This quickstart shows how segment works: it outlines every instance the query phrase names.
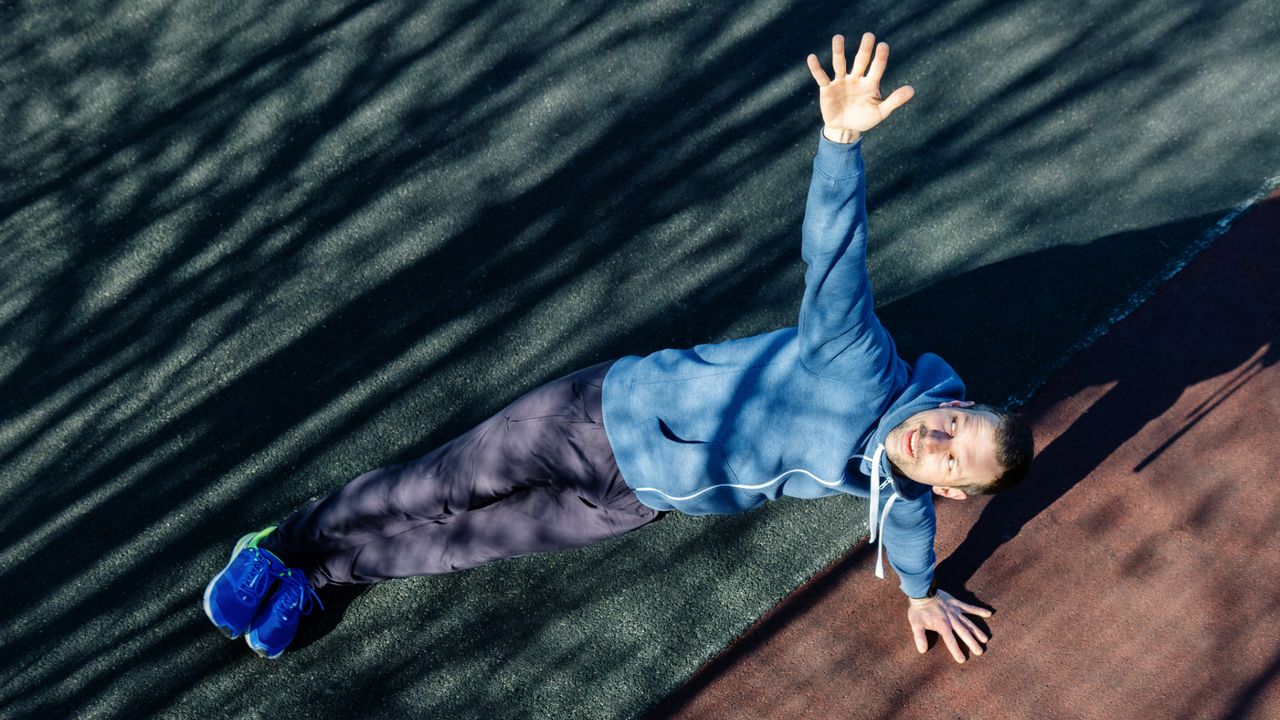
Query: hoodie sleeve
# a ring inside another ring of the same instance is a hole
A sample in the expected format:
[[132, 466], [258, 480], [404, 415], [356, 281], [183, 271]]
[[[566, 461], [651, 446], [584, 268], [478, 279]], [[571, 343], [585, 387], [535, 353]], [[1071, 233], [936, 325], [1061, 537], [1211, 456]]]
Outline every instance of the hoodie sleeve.
[[802, 229], [802, 257], [807, 266], [798, 326], [802, 365], [815, 375], [836, 378], [851, 384], [882, 383], [893, 371], [897, 360], [896, 347], [874, 313], [874, 302], [866, 265], [867, 230], [866, 191], [861, 150], [862, 138], [851, 144], [835, 144], [820, 135]]
[[909, 597], [922, 597], [927, 594], [933, 577], [936, 560], [934, 545], [936, 519], [932, 499], [933, 493], [927, 491], [914, 501], [899, 497], [890, 509], [882, 528], [882, 542], [890, 564], [899, 577], [901, 590]]

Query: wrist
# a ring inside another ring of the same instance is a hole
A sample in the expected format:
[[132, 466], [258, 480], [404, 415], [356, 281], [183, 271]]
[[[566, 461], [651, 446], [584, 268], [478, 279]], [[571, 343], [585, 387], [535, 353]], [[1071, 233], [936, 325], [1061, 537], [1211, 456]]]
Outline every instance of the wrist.
[[844, 144], [852, 144], [858, 141], [863, 133], [859, 131], [848, 129], [836, 128], [829, 126], [824, 126], [823, 131], [823, 136], [828, 140], [835, 143]]
[[937, 597], [938, 592], [937, 579], [934, 578], [929, 587], [924, 597], [909, 597], [908, 600], [914, 606], [920, 606], [927, 605], [933, 602]]

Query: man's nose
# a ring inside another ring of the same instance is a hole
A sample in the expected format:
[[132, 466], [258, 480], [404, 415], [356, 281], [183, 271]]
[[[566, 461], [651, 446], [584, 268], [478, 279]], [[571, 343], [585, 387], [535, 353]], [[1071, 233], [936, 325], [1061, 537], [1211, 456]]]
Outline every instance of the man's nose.
[[944, 451], [949, 448], [952, 437], [944, 431], [935, 429], [931, 429], [922, 436], [922, 442], [925, 450], [930, 453], [934, 453]]

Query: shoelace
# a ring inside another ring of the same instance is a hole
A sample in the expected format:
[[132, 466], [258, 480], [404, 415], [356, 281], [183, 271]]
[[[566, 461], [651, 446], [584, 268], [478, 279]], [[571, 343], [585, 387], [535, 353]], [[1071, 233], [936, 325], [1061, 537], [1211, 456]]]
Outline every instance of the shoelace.
[[268, 586], [270, 563], [256, 548], [248, 548], [254, 557], [237, 587], [237, 596], [246, 601], [258, 600], [262, 597]]
[[289, 585], [280, 591], [280, 599], [275, 602], [273, 609], [281, 621], [289, 620], [288, 612], [293, 609], [298, 609], [301, 615], [309, 615], [317, 603], [323, 611], [324, 607], [318, 595], [306, 580], [294, 574], [292, 570], [287, 570], [278, 576], [282, 582]]

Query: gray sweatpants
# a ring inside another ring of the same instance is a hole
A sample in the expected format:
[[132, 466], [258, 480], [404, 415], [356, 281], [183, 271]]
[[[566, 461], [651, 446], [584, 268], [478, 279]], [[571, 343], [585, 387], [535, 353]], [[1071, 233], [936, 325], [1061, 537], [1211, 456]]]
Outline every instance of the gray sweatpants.
[[631, 531], [659, 519], [664, 513], [642, 505], [621, 477], [604, 429], [601, 410], [602, 383], [612, 360], [571, 374], [532, 390], [482, 424], [415, 461], [363, 473], [332, 494], [306, 506], [282, 522], [261, 545], [305, 573], [312, 585], [370, 583], [392, 578], [445, 573], [504, 558], [585, 546]]

